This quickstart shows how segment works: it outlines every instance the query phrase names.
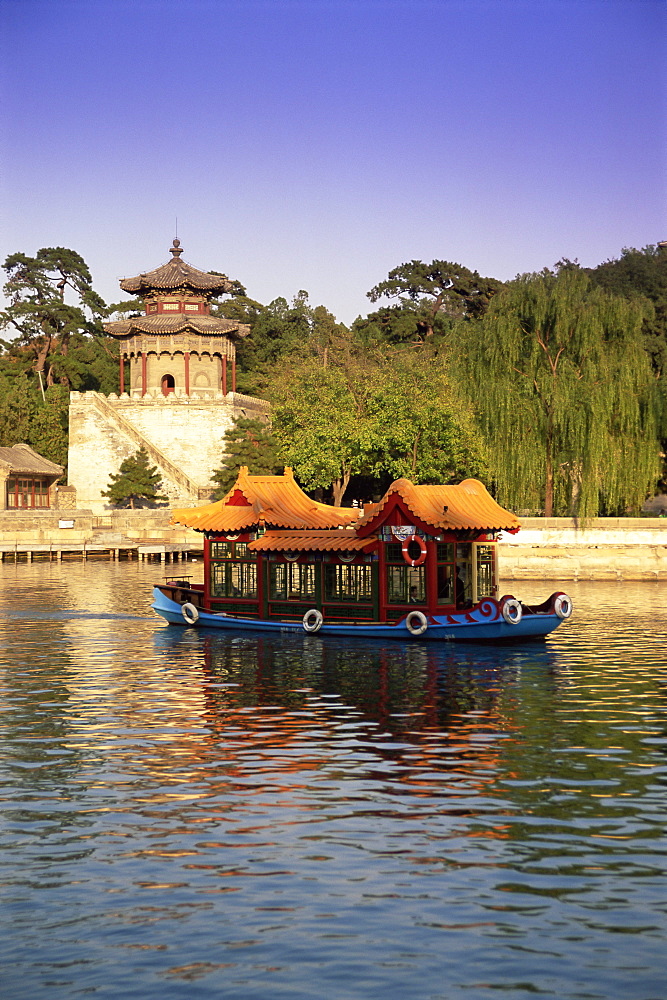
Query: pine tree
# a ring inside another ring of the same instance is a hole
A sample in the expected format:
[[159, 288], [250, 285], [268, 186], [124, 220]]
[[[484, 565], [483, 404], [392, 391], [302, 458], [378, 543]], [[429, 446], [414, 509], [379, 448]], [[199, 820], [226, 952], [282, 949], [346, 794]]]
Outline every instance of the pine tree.
[[223, 465], [213, 473], [212, 479], [217, 485], [213, 499], [221, 499], [234, 484], [241, 466], [247, 466], [251, 475], [274, 475], [281, 467], [278, 457], [278, 445], [268, 425], [258, 419], [241, 417], [235, 419], [233, 427], [228, 430], [224, 437], [225, 455]]
[[158, 491], [161, 487], [161, 479], [157, 467], [150, 467], [147, 451], [142, 447], [133, 455], [124, 460], [121, 464], [118, 473], [111, 475], [109, 489], [102, 492], [102, 496], [107, 496], [115, 506], [128, 506], [134, 510], [135, 501], [155, 502], [168, 501], [168, 497], [160, 495]]

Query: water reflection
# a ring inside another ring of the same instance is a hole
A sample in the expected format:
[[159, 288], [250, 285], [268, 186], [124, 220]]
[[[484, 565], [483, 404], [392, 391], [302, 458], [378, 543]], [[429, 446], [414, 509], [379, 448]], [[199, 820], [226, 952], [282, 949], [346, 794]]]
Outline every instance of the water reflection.
[[647, 998], [661, 996], [665, 955], [664, 816], [666, 794], [665, 586], [579, 585], [574, 591], [578, 616], [545, 644], [513, 648], [353, 643], [306, 637], [228, 637], [166, 626], [149, 612], [151, 566], [0, 566], [0, 618], [2, 831], [4, 996], [64, 998], [88, 992], [128, 997], [250, 997], [475, 997], [537, 993], [550, 997]]

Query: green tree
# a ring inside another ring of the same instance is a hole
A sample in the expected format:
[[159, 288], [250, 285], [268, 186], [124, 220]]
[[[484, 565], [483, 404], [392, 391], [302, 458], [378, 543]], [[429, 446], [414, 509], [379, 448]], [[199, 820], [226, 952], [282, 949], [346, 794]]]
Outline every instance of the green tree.
[[274, 380], [274, 431], [286, 463], [294, 468], [296, 476], [306, 489], [332, 488], [334, 505], [340, 505], [352, 474], [362, 471], [362, 452], [360, 442], [365, 432], [364, 420], [348, 380], [342, 370], [332, 365], [325, 365], [318, 359], [306, 359], [297, 367], [293, 367], [278, 387]]
[[561, 268], [558, 274], [549, 271], [520, 277], [508, 285], [494, 300], [481, 323], [461, 327], [457, 343], [461, 349], [461, 374], [476, 405], [488, 444], [500, 502], [515, 508], [543, 508], [545, 515], [568, 512], [586, 517], [637, 508], [656, 481], [658, 466], [659, 410], [657, 384], [643, 346], [642, 325], [649, 305], [612, 295], [593, 285], [580, 268]]
[[67, 468], [69, 392], [60, 386], [52, 386], [47, 389], [43, 399], [35, 382], [22, 373], [9, 378], [0, 374], [0, 446], [10, 446], [22, 442], [27, 443], [45, 458]]
[[502, 284], [495, 279], [481, 277], [477, 272], [456, 263], [436, 259], [429, 264], [416, 260], [400, 265], [389, 272], [388, 278], [372, 288], [367, 294], [372, 303], [383, 297], [397, 298], [404, 302], [411, 302], [418, 306], [416, 324], [418, 333], [423, 327], [424, 337], [433, 337], [437, 317], [442, 314], [455, 318], [468, 317], [479, 317], [485, 313], [490, 301]]
[[240, 417], [235, 419], [233, 427], [226, 432], [224, 438], [224, 457], [222, 466], [212, 474], [212, 480], [218, 485], [213, 496], [214, 500], [221, 499], [233, 485], [242, 466], [247, 466], [251, 475], [271, 475], [277, 473], [281, 466], [278, 453], [278, 445], [269, 426], [263, 421], [253, 418]]
[[[33, 369], [38, 375], [42, 388], [58, 381], [69, 386], [68, 377], [59, 362], [67, 356], [71, 336], [76, 332], [103, 337], [100, 320], [106, 313], [106, 305], [93, 288], [91, 275], [82, 257], [74, 251], [61, 247], [40, 249], [34, 258], [22, 253], [10, 254], [3, 266], [8, 276], [3, 290], [9, 304], [0, 314], [0, 327], [14, 329], [17, 333], [17, 342], [31, 355]], [[66, 290], [75, 298], [75, 305], [66, 301]]]
[[274, 300], [258, 313], [252, 326], [250, 336], [239, 343], [237, 351], [238, 369], [237, 378], [239, 386], [243, 391], [260, 394], [266, 389], [281, 358], [298, 349], [300, 345], [309, 339], [311, 330], [311, 310], [308, 304], [308, 293], [301, 290], [291, 303], [281, 297]]
[[593, 283], [600, 286], [610, 293], [632, 298], [643, 295], [653, 303], [654, 308], [644, 319], [644, 332], [646, 347], [650, 355], [654, 369], [659, 373], [667, 373], [667, 245], [649, 245], [640, 250], [632, 248], [623, 248], [620, 258], [608, 260], [588, 272]]
[[0, 378], [0, 445], [4, 447], [23, 442], [28, 443], [32, 426], [39, 411], [39, 401], [29, 378], [25, 373], [19, 373], [13, 378]]
[[161, 487], [161, 478], [157, 468], [149, 466], [149, 460], [147, 452], [142, 446], [135, 454], [122, 461], [118, 473], [110, 476], [109, 489], [100, 493], [109, 498], [114, 505], [124, 507], [128, 506], [133, 509], [136, 503], [140, 504], [167, 501], [168, 497], [158, 494]]
[[335, 506], [341, 503], [352, 476], [372, 477], [378, 482], [405, 476], [418, 483], [441, 482], [470, 475], [483, 475], [486, 468], [483, 443], [474, 423], [472, 411], [454, 392], [442, 361], [405, 350], [402, 357], [373, 359], [338, 348], [324, 357], [304, 357], [279, 381], [274, 382], [274, 429], [286, 460], [306, 489], [331, 488]]
[[444, 360], [405, 352], [384, 360], [364, 382], [365, 408], [376, 444], [365, 456], [365, 467], [379, 477], [388, 475], [393, 479], [405, 477], [416, 483], [435, 484], [471, 477], [486, 479], [488, 471], [485, 445], [476, 423], [472, 408], [454, 387]]
[[42, 456], [62, 466], [66, 471], [68, 462], [69, 392], [64, 386], [55, 385], [47, 388], [44, 401], [39, 400], [37, 412], [28, 431], [27, 442]]

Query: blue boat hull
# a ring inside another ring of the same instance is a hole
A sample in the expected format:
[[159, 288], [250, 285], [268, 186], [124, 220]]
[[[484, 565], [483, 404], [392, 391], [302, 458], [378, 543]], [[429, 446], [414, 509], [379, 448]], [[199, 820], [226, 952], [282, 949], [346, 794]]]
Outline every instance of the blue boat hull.
[[[392, 624], [336, 624], [323, 622], [317, 632], [318, 636], [329, 635], [378, 639], [396, 639], [404, 641], [459, 641], [500, 643], [543, 639], [561, 624], [562, 618], [554, 613], [524, 613], [519, 622], [509, 624], [500, 613], [497, 602], [483, 599], [475, 608], [450, 614], [429, 616], [426, 630], [417, 635], [408, 630], [405, 620]], [[153, 592], [153, 610], [171, 624], [186, 627], [210, 628], [218, 630], [305, 634], [305, 630], [301, 622], [289, 622], [241, 618], [199, 610], [197, 621], [191, 624], [184, 619], [182, 605], [170, 599], [157, 586]]]

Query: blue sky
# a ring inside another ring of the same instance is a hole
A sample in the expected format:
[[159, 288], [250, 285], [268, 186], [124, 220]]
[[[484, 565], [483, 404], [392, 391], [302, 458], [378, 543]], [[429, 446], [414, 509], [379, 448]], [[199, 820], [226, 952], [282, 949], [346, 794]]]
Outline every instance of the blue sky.
[[365, 293], [393, 267], [411, 258], [452, 260], [500, 279], [550, 266], [564, 255], [590, 265], [667, 237], [666, 128], [667, 4], [649, 0], [152, 0], [0, 0], [2, 99], [2, 221], [0, 255], [60, 244], [77, 250], [89, 264], [97, 290], [110, 302], [121, 297], [117, 279], [158, 266], [167, 259], [177, 217], [185, 258], [198, 267], [223, 271], [246, 284], [249, 294], [263, 302], [306, 289], [313, 304], [324, 304], [346, 323], [373, 308]]

